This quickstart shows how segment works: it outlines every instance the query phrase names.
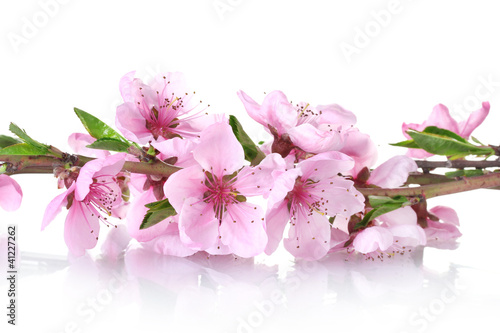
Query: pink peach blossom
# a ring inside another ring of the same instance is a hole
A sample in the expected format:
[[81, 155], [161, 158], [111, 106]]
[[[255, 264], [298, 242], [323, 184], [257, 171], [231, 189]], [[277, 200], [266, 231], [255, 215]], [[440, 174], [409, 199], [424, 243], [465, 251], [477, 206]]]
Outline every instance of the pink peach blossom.
[[14, 179], [9, 176], [4, 174], [0, 174], [0, 207], [7, 211], [15, 211], [20, 207], [22, 199], [23, 194], [20, 186]]
[[149, 85], [145, 84], [139, 79], [134, 77], [135, 72], [130, 72], [123, 77], [120, 82], [120, 90], [125, 103], [117, 107], [116, 125], [127, 139], [144, 144], [150, 141], [161, 141], [175, 137], [197, 137], [198, 129], [193, 121], [204, 114], [203, 110], [196, 111], [200, 101], [195, 98], [193, 93], [189, 93], [185, 87], [184, 77], [182, 73], [167, 73], [163, 75], [158, 75]]
[[269, 191], [272, 184], [272, 171], [284, 162], [277, 154], [268, 155], [257, 167], [244, 167], [244, 155], [242, 147], [235, 137], [229, 125], [225, 122], [220, 122], [207, 127], [200, 135], [200, 142], [192, 152], [197, 165], [180, 170], [169, 177], [165, 184], [164, 191], [166, 196], [179, 215], [179, 229], [181, 241], [191, 248], [199, 251], [203, 250], [213, 254], [225, 254], [232, 253], [244, 257], [254, 256], [264, 251], [267, 241], [264, 223], [264, 213], [260, 207], [247, 201], [247, 197], [261, 195]]
[[275, 185], [269, 198], [266, 224], [269, 240], [266, 250], [267, 255], [274, 252], [282, 238], [286, 223], [290, 223], [288, 237], [284, 241], [285, 248], [296, 257], [314, 261], [324, 256], [330, 248], [331, 234], [331, 225], [327, 217], [342, 214], [349, 216], [360, 211], [364, 208], [364, 197], [354, 187], [354, 183], [336, 174], [352, 169], [354, 162], [348, 156], [338, 152], [328, 152], [316, 155], [299, 163], [296, 168], [280, 173], [275, 180]]
[[68, 208], [64, 231], [65, 241], [71, 253], [76, 256], [85, 255], [85, 250], [96, 246], [100, 228], [100, 222], [108, 226], [113, 225], [107, 220], [109, 215], [119, 217], [120, 207], [122, 203], [121, 190], [117, 181], [116, 176], [121, 170], [124, 164], [125, 154], [117, 154], [101, 159], [95, 159], [85, 164], [79, 171], [78, 177], [65, 192], [55, 197], [46, 208], [42, 224], [43, 231], [61, 210], [63, 206]]

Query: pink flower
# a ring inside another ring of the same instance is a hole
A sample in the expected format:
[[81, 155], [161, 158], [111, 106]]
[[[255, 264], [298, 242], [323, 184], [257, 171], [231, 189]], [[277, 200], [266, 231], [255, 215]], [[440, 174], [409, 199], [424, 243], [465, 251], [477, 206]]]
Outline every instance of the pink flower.
[[339, 149], [343, 146], [342, 133], [355, 124], [356, 118], [353, 113], [335, 104], [327, 105], [320, 105], [314, 108], [305, 103], [292, 105], [281, 91], [273, 91], [265, 96], [261, 106], [241, 90], [238, 94], [249, 115], [274, 136], [272, 151], [286, 157], [294, 147], [298, 147], [301, 151], [308, 153], [318, 153]]
[[269, 198], [266, 224], [269, 241], [265, 251], [267, 255], [275, 251], [282, 237], [286, 224], [290, 223], [288, 237], [284, 241], [285, 248], [296, 257], [314, 261], [324, 256], [330, 248], [331, 228], [328, 216], [334, 217], [338, 214], [349, 216], [360, 211], [364, 208], [364, 197], [354, 187], [354, 183], [336, 175], [351, 169], [354, 163], [350, 157], [338, 152], [327, 152], [312, 157], [301, 162], [294, 168], [281, 173], [275, 180], [275, 185]]
[[427, 228], [424, 229], [429, 246], [440, 248], [445, 248], [452, 249], [457, 247], [455, 240], [463, 234], [458, 230], [459, 220], [457, 213], [451, 208], [443, 206], [437, 206], [429, 210], [430, 215], [427, 219]]
[[[405, 132], [409, 129], [413, 129], [418, 131], [422, 131], [429, 126], [434, 126], [452, 131], [466, 139], [468, 139], [474, 129], [478, 127], [482, 123], [489, 113], [490, 106], [489, 102], [483, 102], [481, 108], [470, 114], [467, 120], [459, 122], [452, 118], [447, 107], [441, 104], [436, 105], [428, 119], [421, 124], [410, 123], [410, 124], [403, 123], [402, 128], [403, 134], [410, 140], [410, 136]], [[409, 149], [408, 154], [406, 155], [416, 158], [426, 158], [432, 156], [433, 154], [428, 153], [421, 149]]]
[[121, 190], [117, 181], [116, 176], [121, 170], [124, 164], [125, 154], [117, 154], [101, 159], [96, 159], [89, 162], [80, 169], [77, 180], [72, 183], [66, 191], [53, 199], [46, 208], [42, 224], [43, 231], [64, 206], [68, 208], [68, 214], [66, 218], [64, 232], [65, 241], [71, 253], [76, 256], [84, 255], [85, 250], [95, 247], [98, 238], [101, 222], [108, 226], [114, 225], [107, 220], [108, 216], [118, 216], [122, 203]]
[[22, 199], [23, 194], [21, 188], [17, 182], [9, 176], [0, 173], [0, 207], [7, 211], [15, 211], [20, 207]]
[[200, 101], [195, 101], [194, 94], [189, 94], [184, 86], [184, 76], [180, 73], [169, 73], [157, 76], [150, 85], [144, 84], [140, 79], [134, 78], [135, 72], [130, 72], [123, 77], [120, 82], [120, 90], [125, 103], [117, 107], [116, 125], [127, 139], [143, 144], [155, 140], [161, 141], [175, 137], [196, 137], [199, 129], [194, 126], [193, 120], [199, 117], [203, 110], [190, 114], [198, 106]]
[[272, 183], [271, 172], [284, 162], [277, 154], [268, 155], [258, 167], [243, 167], [244, 161], [243, 149], [233, 134], [230, 126], [226, 123], [220, 122], [210, 126], [201, 133], [199, 143], [192, 152], [197, 165], [180, 170], [169, 177], [165, 184], [164, 190], [166, 196], [179, 215], [179, 229], [181, 241], [192, 249], [205, 250], [212, 254], [225, 254], [232, 253], [244, 257], [254, 256], [262, 252], [268, 241], [264, 225], [264, 213], [260, 207], [245, 200], [249, 197], [268, 193]]
[[426, 244], [426, 239], [424, 230], [417, 224], [417, 218], [416, 214], [412, 208], [408, 206], [385, 214], [372, 221], [374, 225], [364, 229], [357, 233], [350, 249], [356, 251], [365, 255], [366, 259], [372, 259], [377, 258], [382, 260], [386, 257], [391, 257], [397, 254], [403, 255], [406, 251], [411, 252], [412, 248], [417, 246]]

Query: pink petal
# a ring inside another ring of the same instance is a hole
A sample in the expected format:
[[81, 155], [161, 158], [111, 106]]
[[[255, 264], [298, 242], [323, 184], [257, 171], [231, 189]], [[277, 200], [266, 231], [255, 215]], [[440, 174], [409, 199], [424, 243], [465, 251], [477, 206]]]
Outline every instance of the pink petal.
[[331, 151], [319, 154], [318, 154], [299, 163], [298, 166], [302, 172], [302, 179], [310, 179], [318, 181], [322, 179], [336, 177], [338, 173], [343, 173], [348, 171], [354, 167], [354, 162], [352, 158], [343, 153], [335, 151]]
[[455, 210], [449, 207], [443, 206], [436, 206], [431, 209], [428, 211], [439, 218], [443, 222], [448, 224], [452, 224], [458, 226], [460, 225], [458, 215]]
[[123, 226], [119, 226], [118, 228], [114, 228], [108, 233], [104, 242], [101, 247], [101, 251], [104, 256], [108, 259], [115, 260], [122, 254], [127, 247], [131, 239], [127, 231]]
[[299, 147], [306, 152], [315, 153], [328, 152], [326, 151], [337, 150], [342, 147], [342, 140], [340, 135], [337, 131], [321, 130], [308, 123], [305, 123], [289, 129], [288, 132], [290, 138], [294, 145]]
[[99, 234], [100, 227], [98, 218], [90, 212], [82, 202], [74, 201], [68, 212], [65, 223], [64, 234], [65, 241], [71, 253], [76, 256], [81, 256], [85, 254], [85, 250], [88, 249], [94, 248], [97, 243], [97, 238]]
[[398, 246], [411, 246], [413, 247], [426, 244], [426, 235], [423, 229], [418, 225], [396, 225], [396, 226], [388, 228], [393, 235], [398, 241]]
[[43, 219], [42, 224], [41, 230], [43, 231], [48, 224], [53, 221], [53, 220], [60, 212], [62, 208], [67, 205], [67, 196], [75, 191], [75, 183], [73, 183], [67, 190], [54, 198], [48, 205], [45, 211]]
[[368, 184], [373, 184], [385, 188], [393, 188], [401, 186], [405, 183], [407, 179], [410, 172], [414, 172], [418, 169], [417, 165], [414, 160], [406, 156], [399, 155], [391, 158], [373, 170], [368, 181]]
[[267, 128], [267, 119], [266, 121], [265, 116], [260, 110], [260, 105], [256, 102], [249, 96], [241, 90], [236, 93], [242, 102], [246, 110], [250, 117]]
[[331, 228], [327, 218], [318, 213], [309, 214], [309, 209], [301, 209], [295, 215], [296, 219], [292, 219], [292, 222], [290, 226], [288, 237], [284, 239], [284, 245], [288, 252], [289, 252], [296, 257], [308, 260], [317, 260], [326, 255], [330, 248]]
[[23, 194], [21, 188], [17, 182], [13, 179], [7, 175], [0, 174], [0, 207], [7, 211], [15, 211], [20, 207], [22, 199]]
[[192, 255], [198, 251], [190, 248], [183, 243], [180, 238], [179, 231], [177, 223], [169, 223], [167, 229], [163, 234], [148, 242], [142, 245], [146, 248], [150, 248], [155, 252], [163, 255], [167, 255], [179, 257], [186, 257]]
[[452, 118], [447, 107], [442, 104], [437, 104], [434, 108], [431, 114], [427, 120], [423, 124], [425, 127], [430, 126], [434, 126], [446, 129], [458, 134], [459, 134], [459, 130], [457, 122]]
[[294, 187], [296, 179], [300, 176], [302, 170], [298, 169], [291, 169], [287, 171], [280, 174], [275, 178], [274, 185], [268, 199], [268, 210], [278, 206], [286, 196], [289, 191], [291, 191]]
[[403, 207], [382, 215], [377, 218], [385, 223], [389, 226], [406, 225], [417, 225], [417, 216], [414, 210], [409, 206]]
[[201, 168], [197, 165], [180, 170], [171, 175], [164, 184], [164, 192], [166, 197], [177, 212], [180, 212], [185, 201], [189, 198], [196, 198], [200, 201], [203, 197], [203, 193], [207, 190], [204, 184], [205, 176]]
[[355, 164], [353, 168], [348, 173], [356, 177], [359, 172], [365, 167], [370, 167], [376, 162], [378, 153], [375, 143], [370, 139], [369, 135], [360, 132], [356, 129], [351, 130], [346, 132], [344, 139], [344, 146], [340, 150], [341, 152], [346, 154], [354, 160]]
[[116, 112], [115, 124], [116, 126], [124, 136], [126, 138], [132, 141], [138, 142], [142, 144], [147, 144], [149, 140], [154, 139], [151, 133], [146, 127], [146, 121], [135, 104], [131, 103], [125, 103], [118, 106]]
[[365, 254], [373, 252], [379, 250], [384, 251], [390, 247], [394, 243], [393, 234], [386, 228], [377, 226], [373, 226], [363, 230], [357, 234], [353, 242], [353, 245], [356, 251]]
[[287, 205], [288, 201], [283, 200], [278, 206], [274, 208], [267, 212], [265, 220], [266, 220], [266, 230], [268, 237], [268, 242], [265, 249], [265, 253], [268, 255], [272, 254], [278, 247], [280, 242], [282, 239], [284, 230], [290, 218], [290, 214], [288, 210]]
[[86, 146], [96, 141], [96, 139], [91, 136], [87, 134], [79, 133], [72, 133], [68, 139], [68, 143], [72, 150], [76, 153], [81, 155], [90, 156], [94, 156], [98, 158], [103, 158], [110, 155], [108, 151], [96, 149], [87, 148]]
[[279, 91], [272, 91], [266, 95], [261, 107], [261, 112], [266, 122], [277, 129], [279, 135], [286, 133], [297, 124], [297, 112], [293, 106], [292, 106], [283, 92]]
[[134, 102], [133, 95], [131, 94], [132, 88], [132, 84], [134, 79], [135, 73], [135, 71], [131, 71], [123, 76], [120, 80], [119, 85], [119, 89], [121, 93], [122, 97], [125, 102]]
[[456, 225], [447, 223], [442, 223], [428, 220], [428, 227], [424, 229], [428, 242], [434, 242], [438, 241], [440, 242], [444, 242], [455, 239], [463, 235], [458, 229]]
[[135, 199], [134, 200], [126, 218], [127, 228], [130, 236], [142, 242], [149, 241], [163, 234], [168, 227], [170, 222], [172, 222], [172, 218], [169, 218], [151, 227], [144, 229], [140, 229], [140, 226], [148, 209], [144, 206], [146, 204], [157, 201], [153, 193], [152, 188]]
[[252, 257], [262, 253], [266, 246], [268, 240], [264, 225], [264, 213], [260, 207], [246, 202], [227, 206], [227, 211], [221, 223], [220, 230], [221, 242], [229, 247], [230, 250], [235, 254], [242, 257]]
[[318, 117], [318, 124], [331, 124], [340, 125], [344, 129], [352, 127], [357, 121], [356, 116], [352, 112], [347, 110], [336, 104], [332, 104], [328, 105], [318, 105], [317, 109], [320, 114]]
[[466, 121], [463, 121], [458, 124], [459, 130], [458, 134], [464, 138], [468, 139], [471, 134], [485, 119], [488, 116], [490, 108], [490, 102], [483, 102], [481, 108], [471, 113]]
[[320, 181], [314, 188], [308, 192], [312, 195], [324, 199], [320, 200], [325, 203], [322, 207], [328, 215], [333, 216], [337, 214], [341, 214], [345, 216], [350, 216], [364, 209], [364, 197], [360, 192], [355, 189], [353, 182], [337, 176], [337, 177]]
[[332, 228], [331, 231], [331, 237], [330, 244], [331, 248], [329, 252], [334, 252], [342, 250], [345, 248], [344, 246], [347, 241], [348, 241], [350, 237], [349, 234], [341, 230], [336, 228]]
[[226, 123], [215, 123], [203, 131], [200, 136], [200, 142], [197, 147], [193, 150], [193, 154], [196, 161], [206, 170], [218, 177], [231, 174], [241, 168], [244, 162], [244, 155], [243, 148], [237, 140], [233, 133], [230, 125]]
[[192, 140], [187, 139], [183, 139], [175, 137], [171, 139], [160, 142], [152, 142], [153, 147], [157, 149], [162, 153], [165, 158], [177, 157], [176, 166], [184, 168], [191, 166], [196, 164], [192, 152], [196, 145]]
[[219, 221], [215, 217], [213, 206], [195, 198], [188, 198], [182, 208], [179, 218], [179, 229], [181, 241], [192, 249], [201, 250], [205, 250], [213, 246], [217, 243], [219, 235]]
[[274, 183], [273, 175], [278, 171], [284, 171], [285, 167], [285, 160], [278, 154], [274, 153], [265, 157], [257, 167], [245, 167], [236, 175], [237, 179], [233, 186], [235, 187], [240, 194], [247, 197], [250, 196], [254, 196], [263, 195], [266, 199], [269, 195]]

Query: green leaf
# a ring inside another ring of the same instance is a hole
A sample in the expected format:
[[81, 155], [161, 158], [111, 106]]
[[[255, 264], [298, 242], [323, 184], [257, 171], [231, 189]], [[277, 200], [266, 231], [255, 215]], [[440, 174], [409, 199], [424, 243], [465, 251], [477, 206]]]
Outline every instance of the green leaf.
[[0, 155], [43, 155], [47, 154], [47, 150], [45, 149], [41, 149], [39, 148], [26, 143], [19, 143], [17, 144], [11, 145], [0, 150]]
[[370, 195], [368, 197], [370, 205], [374, 208], [377, 208], [384, 205], [391, 204], [395, 204], [404, 205], [405, 203], [409, 203], [409, 200], [404, 196], [399, 195], [391, 198], [392, 197], [382, 196], [376, 196]]
[[470, 177], [479, 176], [484, 174], [483, 170], [473, 169], [469, 170], [460, 170], [448, 172], [445, 173], [445, 176], [450, 178], [459, 177]]
[[444, 129], [434, 126], [429, 126], [424, 129], [423, 133], [430, 133], [435, 134], [454, 139], [460, 142], [467, 143], [468, 143], [466, 139], [460, 136], [454, 132]]
[[420, 147], [416, 144], [414, 140], [405, 140], [407, 141], [403, 141], [396, 143], [395, 143], [389, 145], [400, 147], [410, 148], [419, 149]]
[[243, 129], [241, 124], [234, 115], [230, 115], [229, 119], [229, 123], [236, 138], [243, 148], [245, 156], [245, 159], [251, 163], [251, 165], [256, 165], [260, 163], [265, 157], [265, 155], [255, 144]]
[[[443, 130], [447, 132], [432, 130], [425, 132], [420, 132], [412, 130], [408, 130], [407, 132], [419, 147], [430, 153], [438, 155], [451, 156], [453, 159], [463, 157], [469, 155], [476, 155], [480, 156], [494, 154], [493, 148], [476, 146], [463, 140], [463, 138], [458, 139], [456, 133], [454, 136], [450, 134], [454, 132]], [[438, 132], [442, 134], [437, 134], [429, 131]]]
[[374, 208], [365, 215], [363, 219], [355, 225], [354, 230], [364, 228], [368, 225], [370, 221], [382, 215], [390, 212], [405, 206], [411, 205], [411, 203], [406, 197], [402, 196], [389, 197], [383, 196], [369, 196], [368, 198], [371, 206]]
[[42, 153], [38, 154], [39, 155], [43, 155], [48, 153], [49, 151], [49, 146], [48, 146], [37, 141], [28, 136], [26, 132], [13, 123], [11, 123], [9, 127], [9, 130], [16, 135], [23, 141], [27, 144], [36, 148]]
[[90, 148], [95, 149], [100, 149], [104, 150], [122, 152], [128, 152], [129, 144], [119, 140], [112, 138], [101, 138], [86, 147]]
[[114, 139], [123, 142], [129, 146], [133, 145], [140, 148], [136, 143], [131, 143], [120, 134], [112, 128], [94, 116], [84, 111], [77, 108], [73, 108], [75, 112], [86, 129], [91, 136], [98, 140], [101, 139]]
[[4, 135], [0, 135], [0, 148], [4, 148], [15, 144], [21, 143], [21, 141], [15, 138], [8, 136]]
[[151, 203], [145, 205], [145, 207], [149, 208], [140, 226], [140, 229], [145, 229], [155, 225], [160, 222], [171, 216], [173, 216], [177, 214], [175, 210], [171, 205], [167, 199]]

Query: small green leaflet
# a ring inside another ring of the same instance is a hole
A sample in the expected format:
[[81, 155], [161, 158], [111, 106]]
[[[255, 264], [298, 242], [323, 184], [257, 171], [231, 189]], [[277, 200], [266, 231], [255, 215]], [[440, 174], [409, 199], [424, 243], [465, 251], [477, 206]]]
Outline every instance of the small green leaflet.
[[[9, 127], [9, 130], [17, 136], [24, 142], [29, 146], [34, 147], [37, 152], [37, 153], [33, 155], [44, 155], [49, 153], [49, 146], [48, 146], [37, 141], [28, 136], [26, 132], [13, 123], [11, 123]], [[25, 154], [17, 154], [20, 155], [27, 155]], [[24, 146], [23, 148], [20, 149], [24, 149]], [[25, 148], [28, 149], [30, 148]]]
[[419, 149], [420, 147], [416, 144], [414, 140], [405, 140], [407, 141], [403, 141], [396, 143], [395, 143], [389, 145], [400, 147], [410, 148]]
[[11, 145], [0, 150], [0, 155], [44, 155], [48, 154], [46, 149], [41, 149], [26, 143], [20, 143], [12, 145]]
[[404, 196], [387, 197], [385, 196], [368, 196], [369, 201], [373, 209], [367, 213], [361, 221], [355, 225], [354, 230], [357, 230], [366, 227], [370, 221], [382, 215], [411, 204], [409, 200]]
[[[103, 147], [108, 147], [120, 149], [115, 151], [124, 151], [123, 149], [126, 144], [128, 147], [133, 145], [140, 149], [140, 147], [135, 143], [130, 142], [112, 128], [94, 116], [84, 111], [77, 108], [73, 109], [86, 129], [91, 136], [98, 140], [107, 139], [112, 139], [110, 140], [104, 140], [96, 144], [93, 148], [111, 150], [115, 149], [105, 148]], [[119, 144], [115, 141], [121, 142], [123, 144]], [[104, 148], [97, 148], [102, 147]]]
[[4, 148], [15, 144], [21, 143], [21, 141], [15, 138], [8, 136], [4, 135], [0, 135], [0, 148]]
[[86, 147], [94, 149], [99, 149], [112, 151], [123, 152], [128, 152], [129, 144], [119, 140], [112, 138], [102, 138], [97, 140], [91, 144], [86, 146]]
[[144, 205], [149, 209], [146, 214], [140, 226], [140, 229], [145, 229], [155, 225], [160, 222], [171, 216], [173, 216], [177, 214], [175, 210], [171, 205], [167, 199], [162, 200]]
[[245, 159], [251, 163], [251, 165], [256, 165], [260, 163], [265, 157], [265, 155], [255, 144], [243, 129], [241, 124], [234, 115], [230, 115], [229, 119], [229, 123], [236, 138], [243, 148], [245, 156]]

